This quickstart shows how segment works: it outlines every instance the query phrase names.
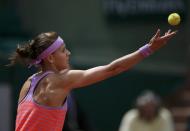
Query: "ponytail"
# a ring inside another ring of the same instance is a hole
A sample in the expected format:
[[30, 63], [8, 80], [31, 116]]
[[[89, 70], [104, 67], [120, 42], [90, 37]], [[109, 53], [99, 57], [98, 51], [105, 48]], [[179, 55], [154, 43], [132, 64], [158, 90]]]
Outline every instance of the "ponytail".
[[17, 45], [17, 48], [15, 52], [9, 57], [10, 62], [11, 63], [6, 66], [12, 66], [18, 63], [20, 64], [27, 65], [28, 65], [33, 58], [34, 60], [34, 55], [35, 53], [32, 48], [32, 43], [35, 41], [31, 40], [33, 41], [29, 41], [24, 44], [20, 45], [21, 44]]

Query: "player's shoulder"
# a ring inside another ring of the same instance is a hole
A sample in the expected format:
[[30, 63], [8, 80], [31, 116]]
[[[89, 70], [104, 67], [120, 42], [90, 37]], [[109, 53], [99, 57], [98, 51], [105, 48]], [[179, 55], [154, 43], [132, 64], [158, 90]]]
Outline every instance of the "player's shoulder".
[[130, 110], [125, 113], [125, 117], [129, 118], [130, 119], [136, 119], [134, 118], [138, 117], [139, 114], [137, 109], [132, 109]]
[[65, 79], [64, 77], [65, 77], [69, 70], [70, 69], [65, 69], [63, 70], [62, 70], [58, 72], [54, 72], [48, 73], [49, 74], [45, 76], [47, 77], [44, 77], [43, 81], [46, 82], [58, 85], [59, 83], [63, 83]]
[[171, 113], [169, 109], [165, 108], [161, 108], [160, 111], [160, 115], [163, 117], [171, 117]]

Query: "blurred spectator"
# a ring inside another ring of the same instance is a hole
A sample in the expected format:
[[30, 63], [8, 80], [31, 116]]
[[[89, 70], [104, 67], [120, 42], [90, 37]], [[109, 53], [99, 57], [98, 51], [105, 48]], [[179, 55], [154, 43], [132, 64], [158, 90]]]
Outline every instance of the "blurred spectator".
[[62, 131], [94, 131], [94, 127], [93, 129], [90, 123], [87, 119], [86, 115], [80, 107], [76, 99], [74, 94], [72, 93], [70, 93], [67, 98], [68, 102], [68, 109], [65, 120], [65, 123]]
[[170, 111], [165, 108], [161, 106], [161, 102], [159, 97], [154, 94], [154, 93], [150, 91], [146, 91], [139, 96], [136, 101], [136, 106], [135, 108], [128, 111], [124, 116], [121, 122], [121, 124], [119, 128], [119, 131], [174, 131], [174, 126], [172, 118]]

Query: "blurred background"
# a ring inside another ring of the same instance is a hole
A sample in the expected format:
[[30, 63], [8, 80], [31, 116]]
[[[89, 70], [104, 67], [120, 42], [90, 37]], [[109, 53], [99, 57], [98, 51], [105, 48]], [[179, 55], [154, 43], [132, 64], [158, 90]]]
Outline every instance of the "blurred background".
[[[163, 33], [169, 29], [178, 30], [178, 34], [163, 48], [128, 71], [117, 76], [91, 86], [89, 88], [77, 89], [74, 92], [77, 100], [87, 117], [92, 126], [98, 131], [117, 131], [123, 114], [132, 107], [134, 100], [142, 90], [149, 89], [154, 91], [161, 96], [164, 101], [164, 105], [168, 107], [171, 111], [175, 121], [176, 131], [186, 131], [188, 124], [188, 117], [190, 117], [190, 49], [189, 38], [190, 30], [189, 26], [190, 18], [189, 10], [190, 2], [186, 0], [110, 0], [53, 0], [1, 0], [0, 3], [0, 68], [0, 131], [9, 131], [14, 130], [17, 102], [19, 92], [23, 82], [33, 73], [33, 69], [29, 69], [20, 65], [9, 68], [3, 66], [9, 63], [8, 58], [13, 51], [15, 51], [17, 44], [21, 43], [30, 39], [42, 32], [51, 31], [57, 31], [65, 41], [67, 47], [71, 52], [71, 64], [74, 69], [87, 69], [96, 66], [106, 64], [115, 59], [136, 50], [147, 42], [159, 27]], [[177, 12], [181, 15], [182, 21], [180, 25], [173, 27], [168, 24], [167, 19], [168, 15], [173, 12]]]

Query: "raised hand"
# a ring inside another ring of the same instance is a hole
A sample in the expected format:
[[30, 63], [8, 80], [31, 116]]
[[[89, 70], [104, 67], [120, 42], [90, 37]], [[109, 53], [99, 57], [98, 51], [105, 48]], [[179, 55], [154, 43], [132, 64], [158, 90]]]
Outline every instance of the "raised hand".
[[166, 32], [165, 33], [163, 36], [160, 36], [160, 29], [158, 29], [156, 33], [151, 39], [149, 42], [150, 47], [152, 51], [155, 51], [159, 49], [167, 43], [168, 41], [169, 40], [176, 35], [177, 31], [173, 31], [169, 30]]

